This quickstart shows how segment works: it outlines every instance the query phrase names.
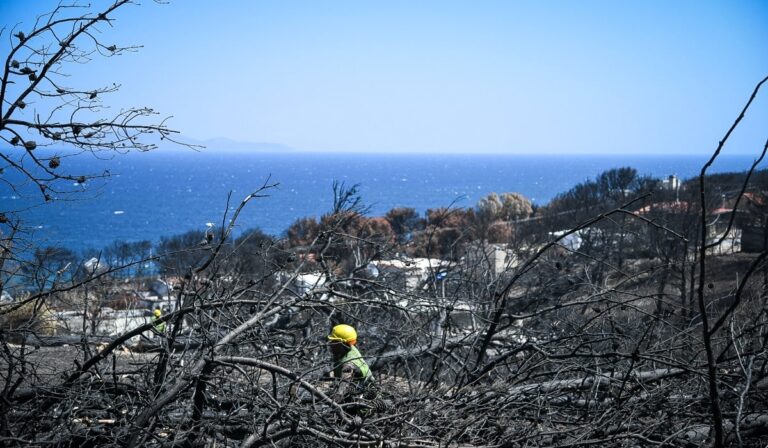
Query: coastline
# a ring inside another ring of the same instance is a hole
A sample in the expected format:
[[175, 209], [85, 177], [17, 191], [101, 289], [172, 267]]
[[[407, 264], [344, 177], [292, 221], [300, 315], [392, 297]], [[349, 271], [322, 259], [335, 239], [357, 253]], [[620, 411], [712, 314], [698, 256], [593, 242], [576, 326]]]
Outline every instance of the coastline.
[[[544, 205], [556, 195], [608, 169], [626, 166], [636, 168], [639, 174], [661, 178], [673, 174], [683, 179], [696, 176], [704, 157], [671, 155], [605, 156], [418, 154], [395, 155], [291, 152], [287, 153], [233, 153], [208, 151], [199, 153], [165, 153], [161, 151], [116, 157], [109, 160], [73, 159], [71, 169], [92, 172], [108, 169], [112, 177], [84, 186], [82, 194], [71, 201], [41, 205], [25, 212], [26, 225], [35, 231], [28, 237], [38, 245], [60, 245], [75, 250], [103, 247], [115, 241], [158, 241], [160, 237], [206, 227], [207, 222], [221, 225], [225, 212], [232, 212], [243, 197], [266, 182], [280, 184], [267, 193], [271, 196], [251, 203], [239, 218], [237, 232], [257, 227], [271, 235], [279, 235], [296, 219], [308, 216], [318, 217], [330, 209], [332, 202], [331, 183], [335, 180], [351, 185], [358, 184], [364, 204], [370, 207], [369, 216], [380, 216], [393, 207], [412, 207], [422, 214], [429, 208], [448, 207], [471, 207], [482, 197], [492, 192], [518, 191], [538, 205]], [[749, 166], [752, 157], [724, 155], [710, 172], [742, 171]], [[3, 191], [5, 207], [23, 208], [23, 199], [11, 199]], [[227, 197], [231, 191], [231, 199], [227, 211]]]

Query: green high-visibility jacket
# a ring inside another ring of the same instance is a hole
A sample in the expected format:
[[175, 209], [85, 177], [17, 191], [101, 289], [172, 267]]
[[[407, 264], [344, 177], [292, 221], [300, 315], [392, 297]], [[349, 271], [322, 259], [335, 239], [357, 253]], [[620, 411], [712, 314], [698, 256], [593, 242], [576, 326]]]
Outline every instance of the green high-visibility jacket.
[[159, 318], [156, 318], [152, 321], [155, 331], [162, 334], [165, 333], [166, 327], [166, 326], [165, 322], [160, 321]]
[[350, 363], [355, 366], [357, 370], [360, 374], [362, 379], [366, 381], [368, 380], [372, 380], [372, 374], [368, 365], [358, 350], [355, 346], [351, 346], [350, 350], [347, 353], [337, 364], [334, 368], [334, 377], [338, 378], [342, 378], [342, 371], [345, 364]]

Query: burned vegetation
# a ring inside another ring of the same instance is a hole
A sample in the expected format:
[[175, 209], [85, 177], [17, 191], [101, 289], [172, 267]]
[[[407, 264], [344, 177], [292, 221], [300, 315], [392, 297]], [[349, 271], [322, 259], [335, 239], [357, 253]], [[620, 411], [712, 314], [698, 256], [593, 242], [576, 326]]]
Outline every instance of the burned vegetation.
[[[233, 236], [239, 210], [269, 194], [269, 184], [246, 197], [225, 226], [167, 241], [159, 256], [140, 247], [119, 266], [109, 266], [97, 257], [72, 265], [59, 251], [29, 251], [20, 210], [0, 210], [0, 290], [22, 276], [36, 285], [15, 298], [3, 295], [0, 311], [0, 441], [4, 446], [251, 447], [263, 446], [480, 447], [668, 446], [765, 446], [768, 441], [768, 317], [766, 313], [768, 188], [765, 173], [754, 170], [767, 148], [748, 171], [721, 179], [706, 176], [730, 134], [730, 129], [696, 180], [681, 184], [638, 177], [632, 169], [612, 170], [536, 209], [517, 194], [491, 195], [471, 210], [435, 209], [423, 220], [412, 209], [394, 209], [383, 218], [368, 218], [354, 187], [334, 185], [334, 208], [318, 220], [300, 219], [278, 240], [255, 231]], [[110, 23], [112, 11], [130, 2], [118, 1], [103, 13], [60, 17], [68, 7], [41, 18], [30, 33], [12, 29], [11, 53], [5, 62], [0, 107], [3, 167], [37, 188], [45, 202], [73, 192], [63, 188], [90, 178], [67, 170], [65, 154], [38, 156], [40, 147], [64, 142], [82, 152], [152, 149], [139, 141], [146, 134], [173, 135], [163, 124], [144, 124], [150, 109], [131, 109], [110, 120], [91, 120], [106, 89], [74, 89], [59, 83], [60, 70], [68, 64], [131, 50], [99, 42], [92, 30]], [[350, 402], [334, 401], [326, 334], [338, 323], [353, 325], [378, 387], [377, 397]], [[34, 100], [58, 101], [46, 121], [25, 116]], [[162, 311], [148, 317], [141, 294], [121, 285], [153, 290]], [[148, 261], [160, 266], [164, 281], [156, 284], [136, 271]]]
[[[766, 277], [765, 252], [717, 251], [719, 234], [706, 233], [703, 251], [696, 226], [685, 226], [691, 216], [654, 215], [644, 211], [654, 194], [641, 200], [629, 199], [564, 232], [540, 231], [549, 225], [545, 210], [533, 228], [519, 222], [514, 246], [470, 241], [455, 260], [406, 256], [396, 238], [361, 238], [351, 230], [361, 218], [350, 195], [324, 217], [308, 244], [292, 247], [284, 240], [260, 239], [259, 244], [235, 243], [225, 228], [204, 244], [185, 249], [185, 259], [194, 260], [168, 292], [164, 335], [152, 334], [157, 323], [147, 319], [115, 337], [98, 336], [88, 324], [55, 347], [45, 347], [51, 323], [49, 304], [76, 297], [94, 282], [108, 281], [108, 274], [96, 274], [71, 284], [60, 284], [15, 303], [4, 305], [2, 438], [6, 445], [102, 446], [696, 446], [719, 441], [719, 446], [763, 446], [766, 442]], [[339, 322], [357, 327], [361, 351], [371, 367], [380, 391], [376, 399], [345, 403], [334, 402], [326, 335]], [[762, 193], [745, 174], [741, 179], [757, 202]], [[697, 192], [686, 189], [687, 200], [695, 203]], [[728, 233], [745, 224], [735, 218]], [[249, 263], [237, 254], [248, 247]], [[370, 410], [361, 416], [351, 406]], [[9, 320], [24, 310], [24, 319]]]

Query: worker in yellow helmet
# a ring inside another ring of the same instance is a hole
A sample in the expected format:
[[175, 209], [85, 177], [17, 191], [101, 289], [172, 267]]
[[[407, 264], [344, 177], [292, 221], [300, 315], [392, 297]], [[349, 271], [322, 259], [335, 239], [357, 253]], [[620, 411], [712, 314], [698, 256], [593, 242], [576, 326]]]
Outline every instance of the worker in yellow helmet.
[[373, 376], [368, 365], [355, 345], [357, 341], [357, 331], [351, 326], [344, 323], [334, 326], [328, 337], [329, 349], [332, 357], [333, 377], [339, 381], [333, 398], [340, 403], [354, 401], [358, 398], [370, 400], [374, 399], [377, 393]]
[[163, 336], [166, 330], [166, 326], [165, 322], [161, 321], [162, 312], [160, 308], [156, 308], [153, 312], [154, 317], [152, 322], [155, 333]]

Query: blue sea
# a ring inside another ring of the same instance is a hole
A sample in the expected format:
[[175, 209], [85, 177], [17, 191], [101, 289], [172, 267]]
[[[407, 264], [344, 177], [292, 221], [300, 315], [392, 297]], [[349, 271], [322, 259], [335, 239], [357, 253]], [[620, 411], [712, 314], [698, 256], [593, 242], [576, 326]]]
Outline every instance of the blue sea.
[[[26, 225], [35, 230], [28, 237], [38, 245], [61, 245], [77, 251], [103, 248], [116, 240], [133, 241], [143, 240], [158, 241], [160, 237], [223, 224], [225, 211], [230, 215], [244, 197], [265, 184], [277, 184], [263, 193], [268, 197], [253, 200], [237, 220], [237, 232], [256, 227], [278, 237], [295, 219], [306, 216], [320, 216], [331, 208], [333, 199], [332, 186], [334, 179], [350, 185], [359, 184], [359, 191], [372, 216], [382, 215], [392, 207], [407, 206], [424, 213], [429, 207], [471, 207], [482, 197], [492, 192], [520, 192], [538, 204], [545, 204], [556, 195], [608, 169], [626, 166], [634, 167], [641, 174], [663, 177], [674, 174], [684, 179], [696, 176], [707, 158], [703, 156], [593, 156], [461, 154], [451, 155], [421, 154], [359, 154], [290, 152], [282, 153], [247, 153], [219, 152], [209, 148], [204, 151], [131, 153], [103, 160], [86, 155], [62, 160], [62, 167], [78, 173], [99, 173], [108, 169], [110, 177], [73, 187], [82, 191], [68, 199], [30, 208], [23, 213]], [[0, 189], [0, 211], [18, 210], [38, 201], [40, 194], [29, 188], [13, 191]], [[751, 156], [722, 156], [710, 172], [742, 171], [748, 168], [752, 160]]]

